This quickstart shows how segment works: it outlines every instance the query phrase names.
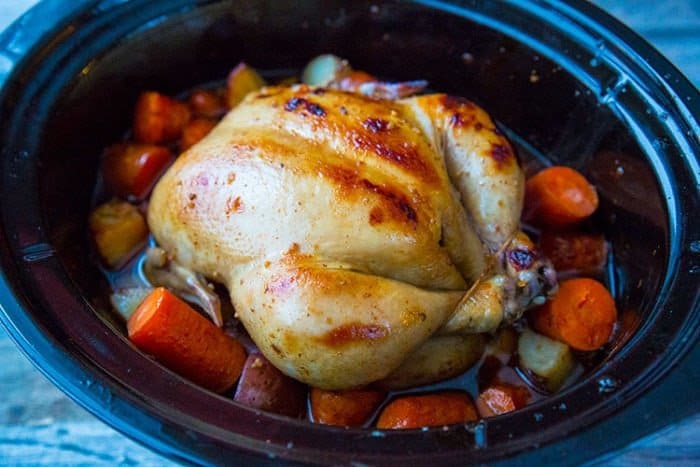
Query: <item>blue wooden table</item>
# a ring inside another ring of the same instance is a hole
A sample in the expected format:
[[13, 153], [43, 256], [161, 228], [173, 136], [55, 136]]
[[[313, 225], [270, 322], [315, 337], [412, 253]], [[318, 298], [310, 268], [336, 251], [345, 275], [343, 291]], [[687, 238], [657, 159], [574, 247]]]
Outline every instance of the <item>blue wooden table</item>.
[[[0, 327], [0, 353], [4, 358], [0, 371], [0, 465], [167, 465], [171, 463], [122, 435], [101, 422], [69, 399], [44, 378], [15, 347], [4, 330]], [[630, 26], [665, 54], [697, 87], [700, 83], [700, 0], [595, 0], [594, 2]], [[700, 465], [700, 413], [687, 418], [594, 461], [593, 465], [619, 466], [636, 465], [666, 465], [675, 467]], [[37, 0], [0, 0], [0, 31], [21, 14], [35, 4]], [[678, 397], [697, 397], [698, 393], [682, 395]]]

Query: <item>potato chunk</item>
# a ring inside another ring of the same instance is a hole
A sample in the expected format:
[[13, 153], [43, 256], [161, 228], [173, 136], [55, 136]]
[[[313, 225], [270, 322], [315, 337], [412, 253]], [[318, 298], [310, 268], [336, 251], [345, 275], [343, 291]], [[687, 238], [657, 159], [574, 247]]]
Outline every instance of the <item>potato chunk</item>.
[[131, 257], [145, 242], [149, 232], [145, 220], [137, 207], [121, 200], [113, 200], [97, 207], [91, 214], [89, 220], [89, 227], [100, 255], [103, 260], [109, 267], [114, 268], [118, 267]]
[[574, 369], [575, 363], [571, 350], [567, 345], [534, 332], [526, 328], [521, 334], [518, 341], [518, 350], [520, 365], [524, 370], [529, 370], [542, 379], [546, 388], [552, 392], [559, 389]]

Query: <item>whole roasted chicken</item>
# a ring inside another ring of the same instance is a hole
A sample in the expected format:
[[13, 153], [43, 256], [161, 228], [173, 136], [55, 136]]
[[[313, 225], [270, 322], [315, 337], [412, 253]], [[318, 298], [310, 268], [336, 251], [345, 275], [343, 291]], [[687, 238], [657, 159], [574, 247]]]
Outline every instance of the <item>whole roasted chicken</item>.
[[327, 87], [297, 85], [264, 88], [247, 96], [206, 138], [179, 157], [154, 188], [147, 219], [157, 242], [179, 265], [227, 286], [238, 317], [262, 352], [283, 372], [312, 386], [329, 389], [352, 388], [417, 374], [415, 383], [465, 370], [456, 364], [446, 369], [444, 355], [451, 355], [468, 336], [495, 330], [500, 324], [517, 319], [528, 306], [541, 303], [556, 285], [553, 271], [518, 226], [523, 196], [523, 176], [511, 146], [484, 111], [467, 100], [438, 93], [391, 100]]

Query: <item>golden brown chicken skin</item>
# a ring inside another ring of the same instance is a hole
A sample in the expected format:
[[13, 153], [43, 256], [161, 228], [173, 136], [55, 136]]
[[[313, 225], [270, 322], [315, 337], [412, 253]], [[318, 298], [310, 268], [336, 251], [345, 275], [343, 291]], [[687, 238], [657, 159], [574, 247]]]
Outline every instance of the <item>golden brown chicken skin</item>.
[[183, 154], [157, 184], [149, 204], [148, 221], [157, 243], [183, 265], [227, 286], [238, 317], [268, 360], [289, 375], [316, 387], [333, 389], [357, 387], [386, 378], [433, 337], [489, 331], [518, 316], [533, 300], [537, 301], [554, 279], [518, 226], [524, 181], [511, 147], [485, 112], [470, 102], [440, 94], [393, 100], [372, 99], [355, 93], [298, 85], [290, 87], [268, 87], [246, 97], [206, 138]]

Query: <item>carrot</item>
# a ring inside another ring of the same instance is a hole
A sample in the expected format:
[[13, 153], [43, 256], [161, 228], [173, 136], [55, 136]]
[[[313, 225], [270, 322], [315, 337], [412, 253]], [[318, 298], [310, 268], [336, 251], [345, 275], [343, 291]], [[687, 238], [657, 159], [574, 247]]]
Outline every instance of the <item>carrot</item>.
[[132, 197], [139, 199], [145, 198], [159, 176], [173, 161], [174, 157], [170, 150], [164, 147], [151, 144], [129, 143], [131, 144], [114, 144], [106, 149], [102, 164], [102, 173], [108, 187], [117, 195], [125, 198]]
[[506, 413], [516, 410], [523, 407], [527, 404], [529, 397], [529, 392], [525, 387], [502, 383], [497, 383], [480, 393], [476, 401], [476, 407], [479, 413], [483, 417], [489, 417]]
[[156, 360], [168, 368], [198, 384], [217, 393], [224, 392], [235, 384], [242, 371], [246, 356], [243, 346], [197, 312], [186, 303], [165, 288], [159, 287], [147, 296], [127, 321], [129, 339], [139, 349], [154, 356]]
[[226, 103], [229, 109], [234, 107], [243, 100], [246, 95], [263, 87], [266, 83], [261, 76], [252, 68], [245, 63], [241, 62], [231, 71], [227, 79], [226, 96]]
[[386, 396], [384, 392], [376, 390], [366, 389], [339, 391], [329, 391], [312, 388], [310, 394], [310, 402], [313, 421], [322, 424], [341, 426], [362, 426], [370, 417], [379, 406]]
[[198, 117], [214, 119], [220, 118], [226, 111], [226, 106], [222, 97], [215, 92], [207, 90], [198, 89], [191, 93], [187, 101], [188, 106], [194, 115]]
[[598, 198], [596, 190], [585, 178], [582, 174], [572, 168], [560, 166], [553, 166], [539, 172], [527, 180], [525, 192], [524, 220], [535, 223], [557, 227], [562, 227], [575, 224], [589, 217], [598, 208]]
[[587, 273], [597, 273], [605, 266], [607, 251], [607, 245], [602, 235], [595, 235], [573, 232], [556, 232], [544, 231], [540, 238], [539, 243], [541, 253], [550, 260], [558, 272], [569, 271], [575, 271]]
[[149, 231], [145, 220], [137, 207], [127, 202], [114, 199], [99, 206], [90, 214], [88, 224], [100, 257], [110, 267], [114, 268], [119, 266], [131, 257], [146, 241]]
[[589, 351], [598, 349], [608, 341], [612, 333], [617, 317], [617, 313], [614, 300], [605, 286], [595, 280], [588, 278], [575, 278], [561, 282], [558, 292], [553, 299], [534, 311], [532, 315], [532, 324], [535, 330], [546, 336], [565, 343], [577, 350]]
[[440, 426], [449, 424], [476, 421], [478, 417], [475, 407], [470, 397], [466, 392], [458, 391], [445, 391], [443, 392], [423, 395], [407, 396], [400, 396], [388, 404], [382, 411], [377, 422], [377, 427], [381, 429], [401, 429], [418, 428], [426, 426]]
[[138, 142], [158, 144], [170, 142], [179, 138], [190, 117], [190, 111], [187, 105], [169, 97], [156, 92], [149, 91], [141, 94], [136, 102], [133, 127], [135, 140]]
[[183, 151], [191, 147], [205, 137], [217, 124], [217, 122], [213, 120], [201, 118], [197, 118], [189, 122], [184, 128], [180, 142], [180, 150]]

